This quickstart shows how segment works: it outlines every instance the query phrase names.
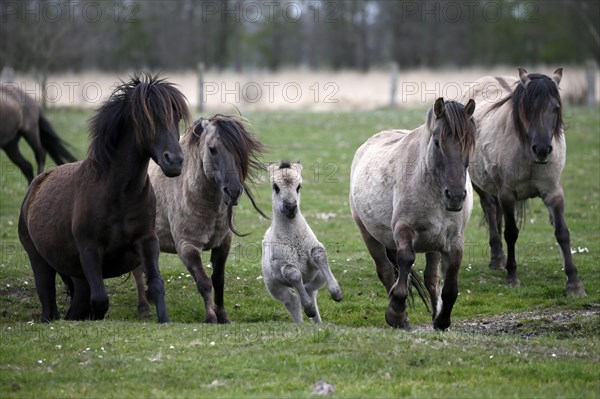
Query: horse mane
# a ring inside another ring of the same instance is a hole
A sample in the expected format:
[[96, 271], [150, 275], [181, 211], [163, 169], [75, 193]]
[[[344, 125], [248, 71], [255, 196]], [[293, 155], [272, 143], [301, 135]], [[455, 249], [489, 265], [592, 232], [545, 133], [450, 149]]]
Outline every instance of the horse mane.
[[[255, 210], [266, 219], [270, 219], [258, 206], [255, 200], [252, 190], [246, 181], [249, 176], [252, 182], [259, 178], [260, 171], [265, 170], [264, 164], [257, 157], [264, 151], [264, 145], [257, 140], [255, 136], [246, 130], [245, 125], [248, 121], [241, 116], [217, 114], [207, 120], [216, 127], [216, 131], [225, 147], [234, 157], [236, 163], [239, 167], [240, 178], [244, 191], [250, 200]], [[196, 121], [189, 135], [188, 145], [199, 145], [201, 140], [202, 128], [200, 121]], [[231, 205], [228, 210], [228, 216], [229, 226], [232, 232], [239, 236], [243, 236], [233, 227], [233, 211]]]
[[[458, 140], [461, 146], [461, 151], [463, 155], [471, 154], [474, 149], [476, 130], [473, 120], [467, 116], [464, 105], [459, 102], [450, 100], [445, 103], [444, 125], [440, 134], [440, 145], [443, 151], [443, 142], [446, 137], [452, 137]], [[428, 114], [428, 120], [433, 116], [433, 110], [430, 110]]]
[[88, 157], [99, 171], [105, 171], [113, 160], [117, 144], [121, 136], [129, 133], [132, 129], [139, 150], [143, 150], [155, 137], [157, 127], [171, 127], [182, 119], [188, 124], [190, 116], [186, 98], [173, 84], [167, 82], [158, 75], [142, 74], [134, 74], [127, 83], [121, 80], [121, 84], [116, 87], [106, 102], [102, 104], [90, 121], [90, 137], [91, 141], [88, 153]]
[[545, 75], [537, 73], [530, 73], [527, 77], [531, 80], [524, 86], [521, 81], [517, 81], [514, 88], [510, 94], [495, 104], [491, 109], [496, 109], [503, 105], [508, 101], [512, 101], [512, 117], [516, 132], [519, 138], [522, 142], [527, 143], [529, 139], [522, 120], [528, 116], [535, 118], [540, 115], [542, 106], [552, 97], [559, 102], [559, 108], [557, 122], [553, 134], [554, 138], [558, 138], [562, 135], [563, 129], [562, 101], [556, 84], [551, 78]]

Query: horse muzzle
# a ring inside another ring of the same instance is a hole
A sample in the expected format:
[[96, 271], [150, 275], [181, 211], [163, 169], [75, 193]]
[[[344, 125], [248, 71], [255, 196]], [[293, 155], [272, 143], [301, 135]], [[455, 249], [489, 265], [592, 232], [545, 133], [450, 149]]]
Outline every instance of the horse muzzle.
[[170, 177], [175, 177], [180, 175], [182, 170], [184, 159], [183, 153], [174, 153], [169, 151], [165, 151], [161, 159], [157, 162], [165, 176]]
[[531, 148], [532, 153], [534, 161], [537, 164], [544, 164], [548, 163], [550, 154], [551, 154], [553, 149], [552, 145], [546, 146], [541, 146], [533, 145]]
[[223, 190], [224, 197], [224, 201], [227, 206], [237, 206], [242, 193], [242, 190], [237, 188], [233, 189], [234, 188], [224, 187]]
[[285, 203], [283, 207], [283, 212], [286, 217], [290, 219], [294, 219], [296, 216], [298, 212], [298, 208], [297, 204], [289, 204]]
[[464, 202], [466, 198], [467, 192], [464, 188], [460, 193], [452, 193], [450, 190], [446, 189], [444, 191], [444, 204], [447, 211], [453, 212], [457, 212], [462, 210]]

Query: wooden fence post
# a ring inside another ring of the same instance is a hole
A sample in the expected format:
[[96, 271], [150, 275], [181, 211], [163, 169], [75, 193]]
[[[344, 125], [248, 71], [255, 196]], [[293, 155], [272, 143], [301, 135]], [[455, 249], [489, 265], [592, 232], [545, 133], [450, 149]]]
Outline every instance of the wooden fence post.
[[204, 71], [205, 67], [203, 62], [199, 62], [197, 65], [197, 72], [199, 93], [198, 98], [198, 104], [197, 108], [199, 113], [202, 113], [204, 110]]
[[586, 63], [586, 71], [587, 93], [587, 106], [592, 107], [596, 105], [596, 76], [597, 66], [594, 60], [588, 60]]
[[390, 82], [391, 88], [390, 93], [389, 106], [395, 106], [396, 104], [397, 81], [398, 75], [398, 65], [395, 61], [391, 63], [390, 74]]

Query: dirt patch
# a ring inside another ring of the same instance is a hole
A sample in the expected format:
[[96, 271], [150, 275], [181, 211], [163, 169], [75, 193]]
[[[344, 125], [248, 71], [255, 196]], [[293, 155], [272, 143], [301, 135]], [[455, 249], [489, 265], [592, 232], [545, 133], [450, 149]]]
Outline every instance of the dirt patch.
[[554, 335], [558, 338], [591, 337], [589, 336], [600, 337], [600, 304], [595, 304], [588, 309], [580, 310], [565, 310], [549, 312], [539, 311], [531, 311], [520, 313], [507, 313], [495, 316], [486, 316], [476, 320], [453, 322], [451, 329], [454, 332], [489, 335], [517, 335], [525, 338]]

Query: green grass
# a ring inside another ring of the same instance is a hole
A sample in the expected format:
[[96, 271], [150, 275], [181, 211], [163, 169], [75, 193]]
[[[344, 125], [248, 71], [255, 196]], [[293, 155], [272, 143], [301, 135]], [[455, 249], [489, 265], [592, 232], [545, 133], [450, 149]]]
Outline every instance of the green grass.
[[[3, 152], [0, 156], [0, 392], [3, 397], [242, 397], [313, 397], [310, 386], [322, 378], [333, 384], [339, 397], [600, 397], [600, 316], [600, 210], [600, 114], [595, 110], [576, 108], [567, 111], [568, 160], [563, 176], [567, 218], [573, 247], [589, 250], [573, 255], [588, 295], [580, 300], [564, 295], [565, 278], [561, 258], [545, 208], [539, 199], [535, 200], [518, 243], [520, 288], [505, 286], [503, 272], [488, 271], [487, 229], [480, 225], [481, 211], [477, 202], [466, 235], [467, 248], [460, 274], [460, 295], [453, 311], [453, 327], [449, 333], [431, 332], [430, 317], [420, 302], [408, 311], [415, 331], [409, 333], [388, 328], [383, 317], [388, 300], [348, 210], [349, 168], [355, 149], [373, 133], [386, 128], [418, 126], [424, 118], [425, 109], [343, 113], [263, 113], [247, 115], [269, 149], [264, 161], [301, 160], [305, 168], [301, 210], [321, 241], [328, 247], [332, 270], [344, 293], [344, 301], [335, 304], [324, 289], [318, 302], [325, 324], [295, 326], [283, 306], [269, 296], [261, 279], [260, 242], [270, 222], [260, 219], [246, 199], [236, 210], [236, 224], [242, 232], [252, 232], [248, 237], [235, 238], [226, 271], [226, 306], [233, 323], [226, 326], [208, 326], [201, 323], [204, 317], [200, 296], [177, 256], [161, 254], [160, 265], [166, 286], [167, 306], [173, 323], [163, 326], [135, 319], [136, 296], [133, 279], [124, 277], [106, 281], [111, 304], [106, 320], [99, 322], [56, 322], [50, 325], [39, 325], [40, 308], [27, 256], [19, 244], [16, 229], [20, 205], [27, 183]], [[88, 110], [53, 109], [47, 114], [61, 136], [72, 144], [79, 159], [86, 155]], [[270, 213], [270, 186], [257, 183], [258, 202], [266, 213]], [[69, 303], [60, 288], [59, 307], [63, 315]], [[425, 257], [418, 255], [415, 268], [422, 271]]]

